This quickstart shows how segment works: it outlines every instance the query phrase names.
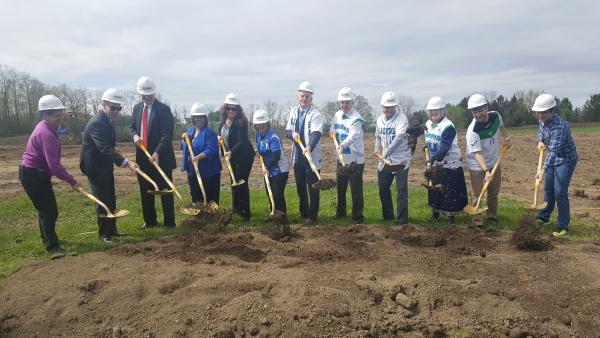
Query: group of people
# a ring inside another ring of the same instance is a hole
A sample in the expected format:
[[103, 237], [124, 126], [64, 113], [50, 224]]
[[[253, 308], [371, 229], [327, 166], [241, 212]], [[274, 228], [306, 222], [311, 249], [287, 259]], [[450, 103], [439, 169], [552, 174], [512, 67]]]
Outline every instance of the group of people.
[[[248, 180], [256, 154], [264, 165], [262, 171], [272, 190], [274, 210], [286, 214], [285, 190], [290, 170], [293, 168], [299, 202], [299, 213], [307, 225], [315, 224], [319, 211], [319, 190], [314, 184], [318, 181], [322, 162], [323, 116], [313, 104], [314, 86], [306, 80], [299, 85], [297, 93], [298, 106], [291, 108], [284, 136], [292, 141], [291, 162], [287, 157], [279, 134], [272, 126], [267, 111], [254, 111], [252, 122], [255, 132], [256, 151], [249, 138], [249, 122], [235, 93], [228, 94], [220, 108], [220, 123], [217, 131], [210, 128], [208, 121], [209, 111], [206, 105], [195, 103], [191, 108], [191, 127], [180, 137], [183, 156], [181, 170], [187, 172], [192, 202], [220, 202], [221, 155], [231, 169], [232, 210], [244, 220], [251, 219]], [[93, 193], [113, 212], [116, 208], [113, 166], [126, 167], [135, 172], [144, 172], [164, 191], [170, 191], [168, 183], [162, 176], [157, 166], [171, 182], [176, 163], [173, 145], [174, 119], [169, 107], [156, 99], [156, 86], [150, 77], [141, 77], [136, 86], [142, 100], [133, 107], [130, 129], [133, 143], [137, 146], [135, 161], [125, 158], [116, 147], [116, 134], [112, 122], [122, 109], [124, 99], [117, 90], [107, 89], [102, 96], [102, 109], [91, 118], [84, 129], [80, 160], [81, 172], [87, 176]], [[65, 106], [54, 95], [46, 95], [39, 100], [38, 109], [43, 116], [29, 138], [18, 175], [38, 214], [41, 236], [48, 252], [62, 251], [55, 229], [58, 211], [50, 178], [54, 176], [70, 184], [73, 190], [81, 190], [80, 185], [60, 163], [61, 148], [57, 131], [65, 116]], [[383, 220], [393, 220], [399, 225], [408, 223], [408, 174], [412, 154], [408, 135], [410, 131], [407, 116], [398, 110], [398, 101], [394, 92], [386, 92], [381, 96], [382, 115], [377, 119], [373, 155], [378, 158], [378, 184]], [[467, 191], [456, 126], [447, 118], [446, 105], [440, 96], [430, 98], [426, 107], [428, 121], [422, 131], [429, 156], [427, 161], [438, 173], [434, 188], [429, 189], [428, 202], [432, 209], [432, 220], [438, 220], [443, 214], [451, 224], [455, 215], [460, 214], [468, 203]], [[555, 97], [543, 93], [536, 100], [532, 109], [539, 117], [538, 148], [548, 150], [543, 169], [536, 174], [538, 178], [545, 176], [544, 197], [549, 205], [539, 212], [537, 222], [547, 225], [554, 207], [558, 206], [558, 228], [554, 235], [563, 236], [568, 234], [569, 216], [568, 186], [578, 159], [568, 123], [558, 115]], [[497, 223], [498, 195], [501, 183], [501, 171], [499, 167], [500, 135], [506, 147], [511, 144], [499, 113], [491, 110], [484, 96], [475, 93], [468, 99], [468, 108], [474, 117], [466, 133], [466, 161], [475, 201], [487, 182], [487, 218], [473, 217], [474, 224]], [[354, 223], [364, 223], [363, 178], [365, 162], [363, 118], [354, 107], [355, 96], [351, 88], [343, 87], [338, 94], [340, 109], [334, 116], [328, 135], [334, 138], [338, 155], [336, 176], [337, 198], [336, 218], [347, 217], [346, 192], [350, 185], [352, 204], [351, 218]], [[139, 173], [138, 178], [144, 222], [141, 228], [152, 228], [158, 225], [152, 184]], [[97, 206], [99, 236], [102, 241], [109, 242], [123, 234], [118, 232], [114, 218], [107, 218], [103, 209]], [[174, 197], [172, 193], [161, 194], [164, 228], [175, 227]], [[395, 214], [390, 188], [395, 178], [397, 193]], [[203, 194], [196, 178], [195, 166], [203, 183]], [[188, 148], [185, 138], [189, 138], [192, 150]]]

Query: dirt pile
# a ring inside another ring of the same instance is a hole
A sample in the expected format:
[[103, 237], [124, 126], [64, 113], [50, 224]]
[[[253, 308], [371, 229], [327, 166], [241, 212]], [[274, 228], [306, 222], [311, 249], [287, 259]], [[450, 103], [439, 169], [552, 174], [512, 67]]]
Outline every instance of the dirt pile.
[[518, 226], [513, 233], [511, 237], [511, 242], [517, 249], [529, 251], [541, 251], [553, 249], [553, 246], [548, 237], [542, 233], [535, 223], [536, 217], [534, 212], [525, 212], [520, 218], [518, 222]]
[[182, 226], [193, 228], [201, 228], [205, 226], [213, 224], [222, 227], [226, 227], [230, 222], [233, 216], [233, 211], [226, 209], [218, 209], [215, 205], [200, 203], [194, 203], [184, 207], [185, 213], [197, 213], [196, 215], [181, 222]]
[[[391, 227], [358, 225], [349, 227], [320, 226], [307, 228], [291, 226], [288, 241], [273, 240], [267, 230], [242, 229], [211, 234], [197, 231], [141, 243], [121, 245], [107, 251], [67, 257], [58, 260], [36, 262], [26, 266], [0, 283], [0, 335], [10, 337], [56, 336], [140, 337], [293, 337], [338, 336], [349, 337], [446, 336], [592, 336], [600, 331], [597, 310], [600, 306], [600, 268], [597, 264], [600, 246], [586, 241], [558, 243], [554, 251], [526, 252], [514, 250], [507, 232], [490, 233], [457, 227], [434, 230], [419, 226]], [[289, 230], [273, 227], [283, 235]]]

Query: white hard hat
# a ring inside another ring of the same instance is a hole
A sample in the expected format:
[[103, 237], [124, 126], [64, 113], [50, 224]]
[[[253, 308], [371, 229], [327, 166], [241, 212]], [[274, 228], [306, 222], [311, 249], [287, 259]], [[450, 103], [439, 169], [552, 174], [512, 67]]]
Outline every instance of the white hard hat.
[[209, 111], [208, 107], [204, 104], [198, 103], [194, 103], [191, 107], [190, 112], [190, 116], [207, 116], [209, 115]]
[[298, 88], [298, 91], [305, 91], [307, 92], [314, 93], [314, 91], [312, 83], [308, 81], [305, 81], [301, 83]]
[[124, 104], [124, 100], [123, 95], [119, 93], [116, 89], [110, 88], [104, 92], [102, 96], [102, 100], [117, 104], [122, 105]]
[[254, 112], [253, 117], [253, 124], [259, 124], [266, 123], [270, 121], [268, 114], [265, 110], [258, 110]]
[[441, 109], [445, 107], [445, 103], [442, 98], [438, 96], [434, 96], [429, 99], [427, 103], [426, 110], [430, 110]]
[[386, 92], [382, 95], [381, 100], [381, 105], [385, 107], [391, 107], [399, 105], [394, 92]]
[[532, 110], [536, 112], [541, 112], [546, 111], [556, 106], [556, 102], [554, 96], [550, 94], [540, 94], [535, 100]]
[[45, 95], [40, 98], [38, 104], [38, 111], [52, 110], [59, 109], [66, 109], [66, 108], [60, 100], [56, 96], [52, 95]]
[[226, 95], [224, 102], [225, 104], [236, 105], [240, 105], [238, 95], [235, 93], [230, 93]]
[[487, 100], [486, 99], [483, 95], [479, 94], [472, 94], [468, 100], [468, 109], [472, 109], [478, 107], [488, 104]]
[[144, 76], [138, 80], [137, 85], [137, 92], [142, 95], [154, 95], [156, 92], [156, 87], [154, 82], [150, 77]]
[[346, 101], [353, 100], [354, 98], [354, 94], [351, 88], [349, 87], [344, 87], [340, 89], [338, 93], [338, 101]]

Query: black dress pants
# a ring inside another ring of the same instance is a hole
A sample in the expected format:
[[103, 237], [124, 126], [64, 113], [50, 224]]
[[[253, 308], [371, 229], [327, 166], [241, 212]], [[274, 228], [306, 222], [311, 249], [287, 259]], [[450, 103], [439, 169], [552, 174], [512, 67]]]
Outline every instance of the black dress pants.
[[41, 237], [47, 250], [50, 251], [59, 247], [59, 241], [55, 230], [55, 226], [58, 215], [57, 205], [51, 182], [51, 176], [47, 173], [35, 168], [19, 167], [19, 178], [27, 194], [38, 212], [38, 221]]

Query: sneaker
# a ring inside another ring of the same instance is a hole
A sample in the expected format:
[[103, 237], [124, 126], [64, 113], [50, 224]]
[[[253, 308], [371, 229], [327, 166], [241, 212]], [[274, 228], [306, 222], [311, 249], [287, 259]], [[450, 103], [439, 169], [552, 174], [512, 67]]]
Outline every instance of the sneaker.
[[493, 217], [488, 217], [486, 220], [486, 222], [490, 225], [498, 225], [498, 221], [497, 218]]
[[556, 232], [552, 232], [552, 236], [557, 237], [564, 237], [568, 235], [568, 230], [564, 229], [561, 230]]
[[550, 224], [550, 222], [549, 220], [545, 220], [541, 218], [537, 217], [539, 218], [536, 218], [535, 223], [536, 225], [541, 226], [546, 226]]

